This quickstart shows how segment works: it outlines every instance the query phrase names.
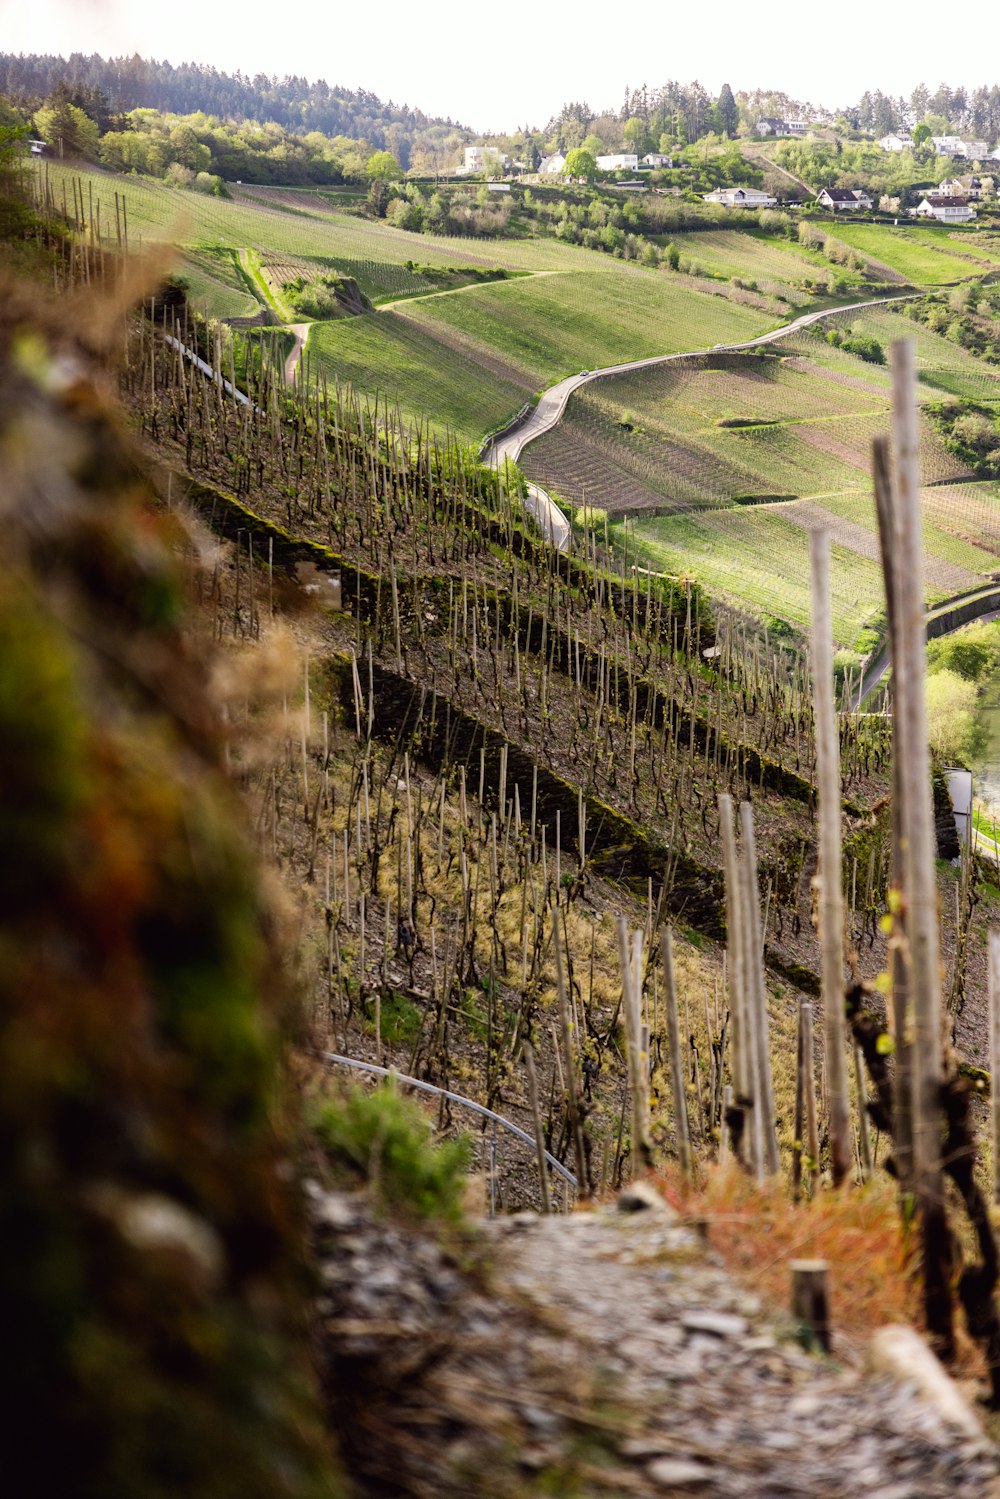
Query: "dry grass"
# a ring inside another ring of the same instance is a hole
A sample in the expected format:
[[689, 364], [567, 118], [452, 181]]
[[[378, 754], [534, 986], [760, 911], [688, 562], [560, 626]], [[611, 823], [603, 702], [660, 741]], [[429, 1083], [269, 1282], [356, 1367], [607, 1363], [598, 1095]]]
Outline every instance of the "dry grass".
[[670, 1201], [684, 1213], [708, 1220], [710, 1242], [732, 1273], [750, 1284], [769, 1309], [779, 1314], [789, 1307], [791, 1259], [822, 1258], [831, 1264], [831, 1316], [838, 1351], [857, 1350], [874, 1329], [885, 1324], [918, 1321], [920, 1305], [914, 1253], [916, 1240], [903, 1229], [894, 1185], [887, 1179], [876, 1179], [865, 1187], [843, 1192], [821, 1191], [813, 1201], [791, 1202], [786, 1182], [781, 1177], [760, 1187], [736, 1167], [711, 1168], [697, 1183], [686, 1183], [678, 1171], [661, 1171], [656, 1179]]

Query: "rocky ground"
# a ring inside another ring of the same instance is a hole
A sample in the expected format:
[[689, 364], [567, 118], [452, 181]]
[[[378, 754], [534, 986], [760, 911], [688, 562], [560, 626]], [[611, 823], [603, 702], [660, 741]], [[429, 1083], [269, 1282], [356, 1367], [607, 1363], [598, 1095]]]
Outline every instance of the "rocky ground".
[[483, 1222], [472, 1235], [446, 1243], [373, 1218], [363, 1199], [310, 1186], [315, 1246], [321, 1272], [316, 1334], [327, 1387], [340, 1416], [359, 1493], [425, 1496], [672, 1495], [910, 1499], [1000, 1495], [1000, 1457], [953, 1386], [935, 1401], [922, 1394], [919, 1358], [903, 1353], [904, 1374], [866, 1372], [804, 1351], [792, 1328], [768, 1322], [756, 1297], [727, 1277], [709, 1244], [648, 1189], [624, 1194], [617, 1206], [552, 1218], [523, 1214]]

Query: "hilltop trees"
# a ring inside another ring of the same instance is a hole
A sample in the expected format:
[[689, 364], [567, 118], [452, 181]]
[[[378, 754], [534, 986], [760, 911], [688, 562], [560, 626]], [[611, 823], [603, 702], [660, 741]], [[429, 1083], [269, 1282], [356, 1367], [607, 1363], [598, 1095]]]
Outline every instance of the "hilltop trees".
[[57, 100], [42, 107], [35, 113], [33, 123], [40, 136], [48, 142], [56, 153], [64, 156], [93, 158], [97, 155], [99, 136], [98, 126], [79, 107], [64, 100]]
[[719, 126], [722, 133], [731, 136], [735, 135], [739, 122], [739, 110], [729, 83], [724, 83], [721, 90], [716, 106]]

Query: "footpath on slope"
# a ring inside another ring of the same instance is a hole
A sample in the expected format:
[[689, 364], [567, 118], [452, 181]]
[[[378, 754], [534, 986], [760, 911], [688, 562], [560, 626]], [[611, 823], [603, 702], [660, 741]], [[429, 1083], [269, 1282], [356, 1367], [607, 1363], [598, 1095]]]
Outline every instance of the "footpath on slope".
[[523, 1214], [482, 1223], [477, 1249], [451, 1256], [439, 1243], [373, 1218], [363, 1199], [310, 1186], [314, 1246], [322, 1287], [316, 1306], [317, 1343], [325, 1381], [334, 1398], [353, 1402], [347, 1443], [361, 1493], [501, 1499], [532, 1495], [701, 1495], [732, 1499], [953, 1499], [998, 1499], [1000, 1456], [951, 1382], [943, 1378], [944, 1398], [928, 1399], [918, 1391], [919, 1356], [900, 1374], [858, 1372], [831, 1359], [812, 1356], [766, 1318], [756, 1297], [729, 1279], [711, 1248], [647, 1187], [630, 1188], [614, 1206], [564, 1217]]
[[286, 330], [294, 335], [295, 342], [286, 359], [284, 369], [284, 378], [287, 385], [294, 384], [295, 374], [308, 339], [309, 330], [312, 325], [309, 323], [287, 324]]
[[[718, 352], [739, 352], [767, 345], [782, 339], [824, 318], [918, 297], [922, 293], [906, 293], [898, 296], [878, 298], [804, 314], [784, 325], [748, 340], [701, 349], [647, 357], [568, 376], [543, 392], [536, 407], [520, 422], [490, 440], [481, 451], [481, 456], [498, 468], [507, 460], [516, 463], [527, 445], [554, 427], [561, 419], [571, 394], [583, 385], [599, 379]], [[563, 551], [569, 549], [570, 528], [561, 512], [544, 490], [533, 484], [529, 486], [527, 508], [556, 548]]]

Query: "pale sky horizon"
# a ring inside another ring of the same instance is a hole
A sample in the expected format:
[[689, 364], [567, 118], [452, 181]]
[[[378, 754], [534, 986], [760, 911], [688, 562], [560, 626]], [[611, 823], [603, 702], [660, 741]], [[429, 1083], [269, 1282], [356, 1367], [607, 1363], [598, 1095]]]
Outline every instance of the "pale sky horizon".
[[121, 0], [0, 0], [0, 52], [141, 56], [214, 66], [221, 71], [320, 79], [458, 121], [479, 133], [506, 132], [524, 124], [541, 127], [569, 100], [586, 100], [596, 111], [620, 108], [627, 87], [699, 80], [714, 97], [725, 81], [735, 90], [779, 89], [802, 101], [834, 108], [857, 101], [866, 90], [908, 96], [918, 83], [973, 87], [992, 82], [969, 48], [969, 36], [988, 34], [994, 12], [981, 0], [964, 10], [961, 27], [936, 26], [900, 25], [897, 12], [859, 0], [844, 0], [835, 14], [817, 12], [817, 34], [810, 35], [797, 0], [772, 0], [765, 10], [726, 0], [690, 15], [640, 0], [608, 22], [601, 14], [553, 9], [532, 15], [530, 23], [504, 22], [498, 13], [430, 0], [383, 0], [375, 13], [361, 7], [338, 11], [303, 0], [288, 14], [296, 23], [275, 29], [276, 6], [259, 0], [172, 0], [159, 8]]

